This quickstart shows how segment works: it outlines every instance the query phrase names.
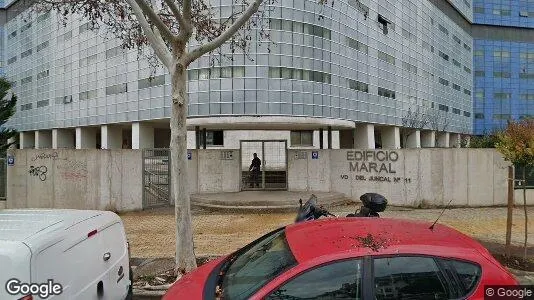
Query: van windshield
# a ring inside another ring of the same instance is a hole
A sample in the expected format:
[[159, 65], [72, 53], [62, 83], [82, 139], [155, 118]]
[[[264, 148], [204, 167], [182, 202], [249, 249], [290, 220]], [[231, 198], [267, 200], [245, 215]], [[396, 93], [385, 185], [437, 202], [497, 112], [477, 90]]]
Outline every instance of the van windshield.
[[286, 239], [284, 230], [280, 230], [261, 239], [250, 248], [238, 255], [230, 266], [225, 274], [222, 284], [224, 299], [246, 299], [262, 287], [268, 282], [286, 270], [294, 266], [297, 262], [290, 249]]

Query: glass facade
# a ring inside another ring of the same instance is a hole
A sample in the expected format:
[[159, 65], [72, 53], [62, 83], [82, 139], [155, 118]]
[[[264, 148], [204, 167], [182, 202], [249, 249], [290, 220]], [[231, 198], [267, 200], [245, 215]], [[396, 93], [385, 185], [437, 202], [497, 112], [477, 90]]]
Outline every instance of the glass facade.
[[499, 39], [474, 38], [474, 55], [473, 59], [474, 69], [474, 134], [490, 134], [505, 127], [508, 120], [519, 120], [525, 118], [534, 118], [534, 41], [517, 41], [512, 33], [516, 30], [512, 27], [532, 28], [530, 35], [534, 35], [534, 0], [521, 0], [517, 1], [505, 0], [475, 0], [472, 5], [475, 24], [497, 25], [503, 28], [509, 27], [510, 34], [499, 35]]
[[[445, 7], [440, 1], [418, 0], [350, 0], [336, 1], [334, 6], [323, 7], [315, 1], [282, 0], [268, 9], [266, 22], [272, 42], [260, 41], [252, 45], [247, 55], [223, 46], [221, 52], [233, 57], [231, 61], [224, 58], [213, 67], [213, 53], [200, 58], [189, 67], [189, 117], [244, 116], [305, 116], [386, 125], [401, 126], [403, 117], [410, 111], [422, 110], [449, 119], [447, 132], [472, 133], [473, 55], [473, 40], [468, 29], [457, 20], [471, 16], [471, 1], [461, 0]], [[19, 107], [11, 123], [21, 131], [97, 125], [170, 118], [170, 77], [162, 67], [152, 74], [147, 60], [138, 59], [136, 51], [122, 51], [119, 40], [105, 39], [103, 34], [89, 30], [85, 20], [73, 17], [66, 27], [55, 25], [56, 17], [51, 13], [35, 16], [28, 24], [18, 17], [10, 19], [5, 25], [5, 46], [6, 75], [16, 84], [15, 91], [19, 96]], [[231, 14], [232, 0], [217, 1], [216, 17], [223, 19]], [[152, 75], [158, 79], [154, 82], [147, 79]], [[259, 33], [252, 31], [253, 38]]]

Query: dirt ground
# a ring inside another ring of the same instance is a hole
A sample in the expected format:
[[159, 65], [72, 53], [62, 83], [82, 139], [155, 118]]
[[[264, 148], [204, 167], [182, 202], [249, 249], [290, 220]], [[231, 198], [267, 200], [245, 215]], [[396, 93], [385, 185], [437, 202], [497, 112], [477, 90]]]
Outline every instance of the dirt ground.
[[[227, 254], [243, 246], [264, 234], [276, 228], [289, 224], [294, 221], [295, 213], [244, 214], [238, 213], [217, 213], [201, 211], [194, 211], [193, 216], [195, 255], [218, 255]], [[133, 257], [147, 258], [162, 257], [174, 257], [175, 233], [174, 209], [159, 209], [154, 210], [122, 214]], [[446, 210], [440, 219], [439, 223], [451, 226], [464, 233], [483, 241], [505, 244], [506, 208], [459, 208]], [[441, 213], [442, 209], [399, 209], [388, 207], [388, 211], [381, 214], [382, 217], [390, 217], [423, 220], [433, 222]], [[523, 245], [524, 227], [523, 209], [519, 207], [514, 210], [512, 242], [517, 245]], [[529, 244], [534, 246], [534, 207], [529, 207]], [[354, 211], [355, 206], [332, 208], [332, 213], [342, 216]], [[529, 256], [534, 258], [534, 250], [530, 250]]]

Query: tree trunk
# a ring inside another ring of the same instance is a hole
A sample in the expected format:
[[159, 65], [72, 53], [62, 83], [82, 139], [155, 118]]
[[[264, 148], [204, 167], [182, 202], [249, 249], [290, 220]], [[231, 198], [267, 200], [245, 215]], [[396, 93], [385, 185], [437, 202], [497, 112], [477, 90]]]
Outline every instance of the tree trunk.
[[505, 255], [509, 258], [511, 254], [510, 251], [511, 241], [512, 221], [514, 202], [514, 171], [513, 166], [509, 166], [508, 169], [509, 170], [508, 175], [508, 196], [507, 211], [506, 232]]
[[190, 196], [188, 187], [187, 150], [187, 132], [186, 123], [188, 112], [187, 105], [188, 101], [187, 88], [187, 69], [182, 65], [176, 64], [175, 69], [171, 70], [172, 86], [172, 113], [170, 121], [171, 137], [170, 145], [171, 155], [171, 177], [175, 202], [176, 234], [176, 262], [175, 271], [176, 275], [184, 274], [196, 268], [196, 259], [194, 254]]
[[528, 238], [528, 215], [527, 211], [526, 190], [526, 165], [524, 165], [523, 168], [522, 176], [523, 182], [523, 196], [524, 204], [523, 209], [524, 207], [525, 226], [524, 231], [525, 229], [524, 242], [524, 258], [526, 261], [527, 257], [527, 252], [528, 246], [527, 248], [528, 242], [527, 244]]

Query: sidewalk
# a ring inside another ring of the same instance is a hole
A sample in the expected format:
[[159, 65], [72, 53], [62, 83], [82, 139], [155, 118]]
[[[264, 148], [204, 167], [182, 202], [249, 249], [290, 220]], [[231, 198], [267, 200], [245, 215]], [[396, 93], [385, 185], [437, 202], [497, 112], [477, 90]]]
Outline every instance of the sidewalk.
[[191, 195], [191, 199], [192, 205], [206, 210], [210, 210], [219, 212], [224, 211], [239, 212], [256, 212], [260, 211], [283, 212], [294, 211], [298, 206], [298, 200], [301, 199], [305, 202], [309, 199], [312, 194], [316, 195], [319, 203], [326, 207], [332, 207], [345, 204], [354, 203], [342, 193], [326, 192], [299, 192], [277, 191], [244, 191], [242, 192], [202, 194], [197, 194]]

